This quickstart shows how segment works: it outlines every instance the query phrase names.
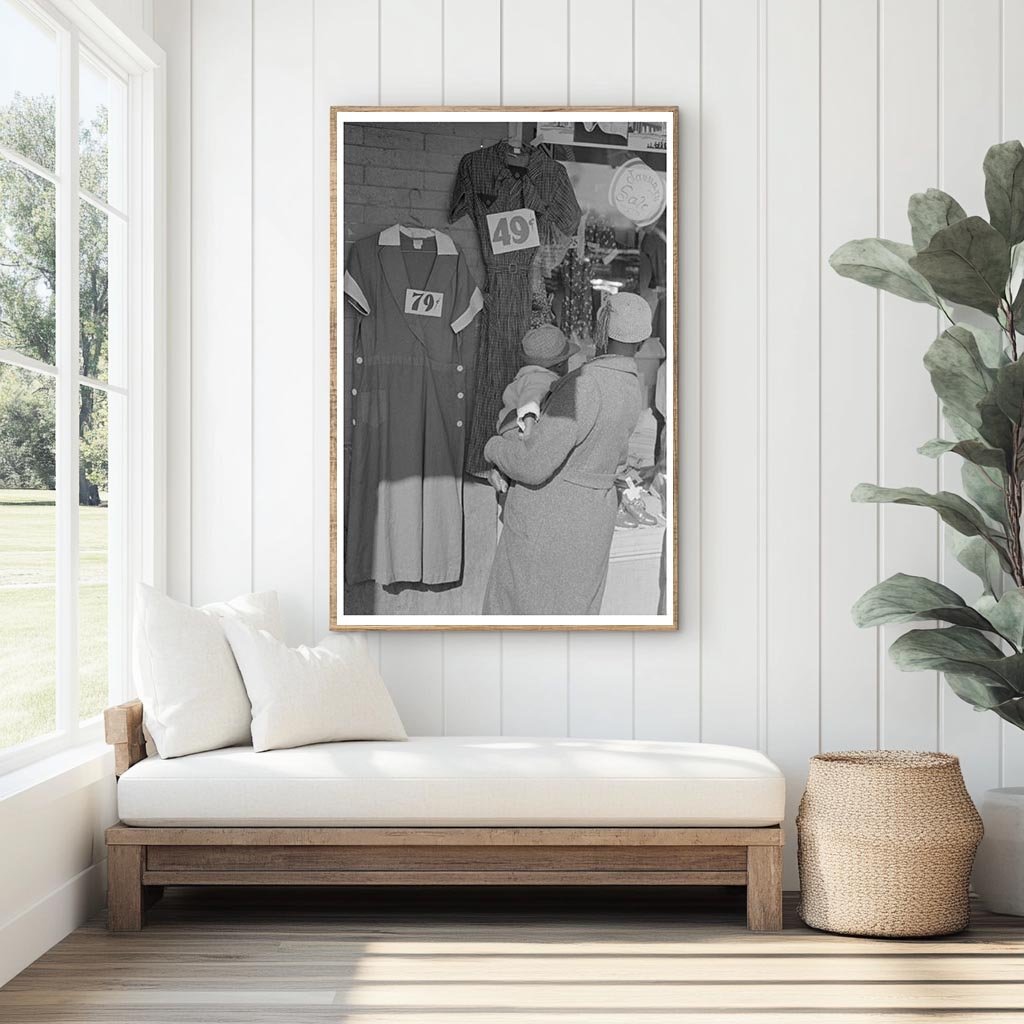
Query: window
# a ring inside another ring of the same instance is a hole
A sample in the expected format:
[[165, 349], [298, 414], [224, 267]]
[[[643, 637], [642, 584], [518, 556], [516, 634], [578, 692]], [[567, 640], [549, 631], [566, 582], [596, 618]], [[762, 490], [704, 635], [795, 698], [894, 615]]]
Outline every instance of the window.
[[153, 207], [153, 65], [117, 48], [92, 18], [78, 25], [39, 0], [0, 0], [0, 769], [7, 769], [98, 735], [102, 708], [128, 694], [128, 623], [131, 581], [151, 567], [153, 531], [142, 522], [153, 507], [152, 468], [141, 440], [154, 435], [152, 380], [154, 321], [152, 283], [157, 265], [152, 212], [140, 203], [144, 193]]

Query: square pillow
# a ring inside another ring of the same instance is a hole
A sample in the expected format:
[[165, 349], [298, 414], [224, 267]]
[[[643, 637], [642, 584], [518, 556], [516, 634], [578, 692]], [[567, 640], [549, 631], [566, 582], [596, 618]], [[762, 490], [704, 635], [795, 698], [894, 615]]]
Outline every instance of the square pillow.
[[330, 651], [323, 647], [290, 649], [272, 634], [237, 620], [224, 620], [223, 627], [240, 669], [252, 708], [252, 745], [257, 752], [334, 741], [375, 740], [406, 740], [406, 733], [389, 694], [362, 636]]
[[171, 758], [207, 750], [250, 743], [251, 708], [240, 673], [222, 627], [223, 621], [234, 620], [248, 623], [277, 637], [281, 634], [277, 595], [273, 592], [246, 595], [227, 602], [193, 608], [171, 599], [148, 585], [138, 585], [133, 638], [136, 689], [144, 706], [144, 723], [161, 758]]

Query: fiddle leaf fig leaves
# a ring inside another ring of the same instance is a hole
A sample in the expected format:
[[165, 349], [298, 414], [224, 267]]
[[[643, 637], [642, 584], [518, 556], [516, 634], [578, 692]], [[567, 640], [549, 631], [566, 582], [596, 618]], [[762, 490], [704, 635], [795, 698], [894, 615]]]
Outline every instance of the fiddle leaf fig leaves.
[[958, 562], [981, 581], [984, 594], [992, 596], [1000, 586], [1002, 581], [1002, 566], [998, 552], [982, 538], [977, 536], [968, 538], [951, 531], [947, 536], [951, 551]]
[[926, 279], [937, 294], [951, 302], [972, 307], [993, 316], [1003, 298], [1010, 267], [1010, 252], [1006, 239], [984, 219], [974, 215], [936, 232], [926, 248], [909, 259], [910, 266]]
[[1007, 656], [993, 643], [976, 630], [960, 626], [929, 630], [913, 629], [897, 639], [888, 650], [896, 666], [905, 671], [925, 671], [934, 670], [951, 673], [985, 682], [980, 699], [984, 700], [984, 707], [988, 708], [1021, 695], [1024, 682], [1024, 655]]
[[1017, 588], [1006, 591], [998, 601], [993, 595], [985, 595], [976, 602], [976, 610], [995, 627], [996, 631], [1019, 651], [1024, 647], [1024, 589]]
[[1013, 709], [1022, 695], [1012, 690], [1008, 685], [994, 682], [984, 674], [975, 675], [954, 673], [946, 671], [943, 676], [953, 692], [963, 701], [973, 706], [976, 711], [991, 710], [1020, 726], [1022, 721], [1004, 713], [1004, 709]]
[[954, 624], [992, 631], [992, 626], [982, 613], [971, 607], [956, 593], [941, 584], [922, 577], [896, 574], [868, 590], [855, 604], [852, 611], [854, 622], [860, 627], [869, 627], [892, 623], [919, 620], [940, 620]]
[[916, 270], [911, 267], [908, 261], [915, 253], [914, 247], [883, 239], [871, 238], [851, 241], [838, 248], [829, 259], [830, 265], [839, 274], [916, 302], [929, 304], [941, 308], [941, 304], [931, 284]]
[[999, 530], [985, 521], [985, 516], [967, 500], [949, 491], [940, 491], [935, 494], [930, 494], [919, 487], [880, 487], [875, 484], [857, 484], [850, 499], [856, 501], [902, 505], [916, 505], [921, 508], [935, 509], [942, 521], [966, 537], [982, 537], [995, 551], [1004, 569], [1010, 571], [1010, 557], [1006, 549], [1006, 539]]
[[1006, 532], [1006, 521], [1004, 477], [1001, 471], [988, 467], [984, 467], [969, 463], [962, 465], [961, 473], [964, 489], [967, 495], [985, 514]]
[[993, 394], [1000, 410], [1011, 420], [1015, 423], [1021, 423], [1024, 418], [1024, 360], [1019, 360], [1000, 369], [996, 372]]
[[1001, 409], [994, 394], [989, 392], [979, 403], [978, 409], [982, 421], [979, 430], [982, 439], [992, 446], [1006, 452], [1008, 466], [1018, 457], [1014, 449], [1013, 434], [1013, 425]]
[[924, 356], [924, 364], [929, 372], [934, 390], [946, 407], [975, 427], [980, 427], [982, 422], [978, 405], [987, 396], [995, 381], [995, 372], [986, 365], [973, 333], [966, 325], [957, 324], [943, 331], [933, 342]]
[[1004, 238], [1010, 246], [1024, 241], [1024, 148], [1020, 141], [1014, 140], [994, 145], [987, 151], [983, 164], [985, 179], [985, 198], [991, 224]]
[[981, 327], [975, 324], [957, 324], [968, 330], [974, 338], [985, 365], [992, 369], [998, 369], [1008, 364], [1011, 360], [1009, 353], [1005, 350], [1001, 333]]
[[1012, 303], [1014, 315], [1016, 316], [1020, 305], [1024, 282], [1024, 243], [1018, 243], [1010, 247], [1011, 259], [1010, 276], [1006, 286], [1006, 298]]
[[[1024, 555], [1021, 550], [1024, 516], [1020, 509], [1024, 472], [1024, 353], [1024, 304], [1024, 144], [1016, 140], [991, 146], [984, 160], [985, 196], [989, 219], [969, 215], [953, 197], [938, 188], [912, 194], [907, 208], [913, 246], [878, 238], [852, 240], [834, 251], [829, 262], [839, 274], [912, 301], [935, 306], [952, 322], [928, 347], [924, 360], [946, 424], [941, 436], [924, 443], [918, 452], [933, 459], [951, 453], [961, 457], [962, 493], [862, 484], [853, 489], [852, 501], [911, 505], [933, 510], [949, 528], [944, 538], [958, 562], [981, 581], [982, 596], [972, 604], [942, 583], [899, 573], [871, 587], [852, 608], [854, 622], [863, 627], [918, 621], [943, 624], [938, 629], [911, 629], [890, 646], [890, 657], [904, 671], [941, 671], [954, 694], [980, 711], [989, 710], [1024, 731]], [[987, 328], [971, 323], [952, 323], [953, 305], [975, 309], [997, 321]]]
[[1006, 468], [1006, 456], [1001, 450], [992, 448], [980, 441], [971, 439], [959, 440], [934, 439], [927, 442], [918, 449], [919, 453], [931, 458], [936, 458], [944, 454], [951, 452], [978, 466], [988, 467], [1002, 471]]
[[[970, 440], [981, 440], [980, 430], [966, 421], [947, 406], [943, 404], [942, 411], [943, 418], [956, 439], [963, 441]], [[922, 453], [934, 457], [931, 453]]]
[[914, 249], [919, 251], [927, 247], [936, 232], [958, 221], [965, 219], [967, 215], [961, 205], [951, 196], [939, 189], [929, 189], [923, 193], [916, 193], [910, 197], [908, 208], [908, 216], [911, 226]]

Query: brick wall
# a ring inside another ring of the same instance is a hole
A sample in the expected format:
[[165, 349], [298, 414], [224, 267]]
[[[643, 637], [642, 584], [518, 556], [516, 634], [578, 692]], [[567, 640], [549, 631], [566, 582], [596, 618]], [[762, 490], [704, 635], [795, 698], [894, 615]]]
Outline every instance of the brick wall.
[[485, 276], [476, 231], [466, 216], [451, 226], [446, 217], [458, 162], [466, 152], [495, 143], [507, 134], [506, 123], [437, 123], [347, 124], [344, 131], [344, 235], [346, 259], [351, 242], [396, 223], [412, 225], [417, 219], [422, 226], [440, 229], [448, 233], [465, 257], [472, 272], [482, 286]]

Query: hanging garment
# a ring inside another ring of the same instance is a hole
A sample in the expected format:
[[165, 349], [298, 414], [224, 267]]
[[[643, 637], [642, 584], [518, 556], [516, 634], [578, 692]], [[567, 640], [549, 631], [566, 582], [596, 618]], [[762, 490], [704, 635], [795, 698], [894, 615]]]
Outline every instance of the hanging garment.
[[667, 344], [665, 292], [668, 284], [667, 269], [667, 241], [665, 232], [658, 228], [651, 228], [644, 232], [640, 245], [640, 261], [639, 286], [642, 294], [650, 292], [655, 303], [652, 334], [659, 338], [663, 344]]
[[471, 217], [478, 232], [488, 276], [484, 315], [481, 327], [475, 393], [466, 468], [470, 472], [483, 475], [489, 467], [482, 453], [500, 410], [502, 391], [525, 362], [520, 341], [530, 326], [532, 309], [531, 271], [537, 252], [537, 246], [494, 253], [490, 239], [487, 215], [523, 209], [535, 211], [540, 244], [557, 244], [560, 235], [572, 235], [577, 226], [581, 212], [565, 168], [538, 148], [530, 147], [525, 168], [508, 167], [509, 144], [503, 140], [492, 146], [468, 153], [460, 162], [453, 191], [449, 219], [453, 222], [466, 213]]
[[470, 391], [468, 385], [475, 355], [474, 331], [470, 329], [483, 306], [483, 298], [452, 239], [439, 231], [395, 226], [353, 243], [344, 277], [343, 291], [357, 313], [351, 372], [344, 384], [350, 389], [352, 450], [346, 504], [345, 576], [350, 585], [371, 579], [382, 585], [400, 582], [441, 584], [459, 581], [463, 566], [462, 484]]
[[580, 248], [571, 248], [559, 270], [564, 297], [562, 307], [561, 328], [567, 336], [583, 343], [589, 342], [592, 336], [593, 316], [590, 260], [582, 252]]

